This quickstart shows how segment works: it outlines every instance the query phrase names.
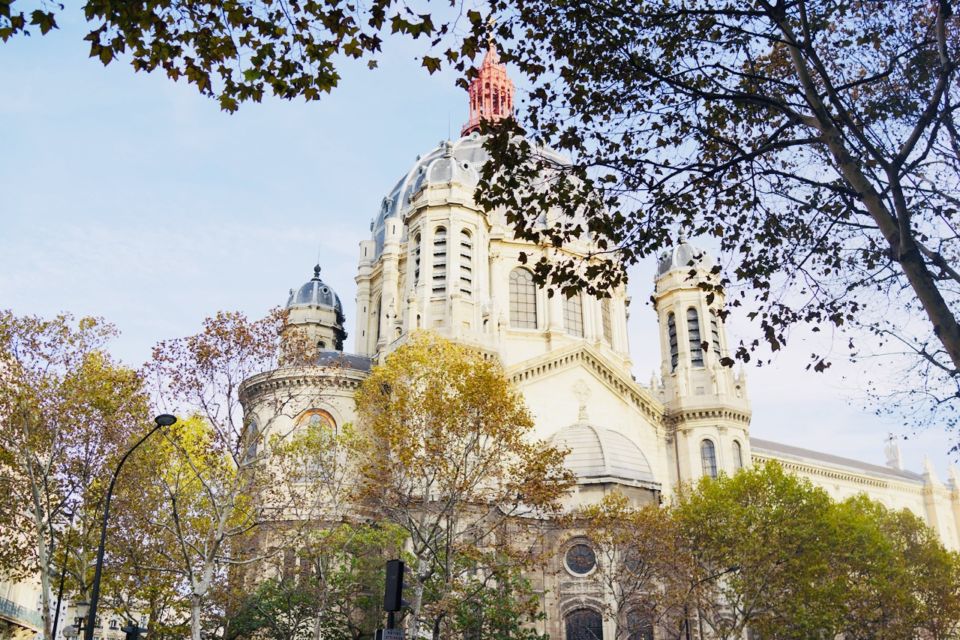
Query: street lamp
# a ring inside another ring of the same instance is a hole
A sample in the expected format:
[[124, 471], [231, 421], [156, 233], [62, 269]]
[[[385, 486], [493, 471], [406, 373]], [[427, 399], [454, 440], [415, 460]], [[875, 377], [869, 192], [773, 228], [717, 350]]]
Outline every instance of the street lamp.
[[162, 414], [155, 417], [155, 427], [138, 441], [123, 455], [114, 472], [105, 499], [104, 514], [102, 519], [100, 540], [97, 554], [94, 578], [92, 585], [88, 617], [84, 632], [84, 640], [93, 640], [94, 626], [96, 619], [99, 591], [104, 555], [106, 535], [110, 504], [115, 483], [122, 466], [130, 455], [134, 451], [155, 432], [161, 428], [171, 426], [176, 423], [177, 418], [169, 414]]
[[74, 604], [76, 616], [74, 624], [66, 625], [63, 631], [63, 635], [70, 640], [76, 640], [84, 628], [85, 617], [89, 606], [87, 602], [83, 601], [79, 601]]

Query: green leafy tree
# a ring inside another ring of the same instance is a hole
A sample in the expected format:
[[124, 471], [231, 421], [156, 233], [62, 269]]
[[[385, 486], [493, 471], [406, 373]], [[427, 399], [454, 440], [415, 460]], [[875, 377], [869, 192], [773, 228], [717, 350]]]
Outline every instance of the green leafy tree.
[[73, 579], [69, 590], [80, 597], [87, 594], [89, 563], [96, 551], [105, 490], [120, 454], [148, 428], [147, 399], [140, 375], [112, 360], [105, 349], [116, 330], [99, 319], [85, 318], [76, 321], [68, 315], [45, 319], [2, 311], [0, 315], [0, 485], [0, 569], [6, 575], [39, 575], [45, 635], [52, 636], [53, 577], [66, 570]]
[[[577, 238], [593, 238], [599, 250], [586, 261], [558, 251], [540, 258], [534, 266], [538, 278], [566, 291], [582, 289], [598, 294], [624, 280], [627, 267], [674, 244], [677, 234], [712, 237], [727, 263], [721, 288], [736, 285], [732, 305], [745, 305], [757, 327], [757, 338], [740, 345], [735, 355], [745, 360], [761, 342], [774, 351], [784, 346], [792, 324], [856, 328], [869, 349], [902, 355], [915, 377], [905, 389], [935, 417], [955, 425], [960, 387], [958, 192], [960, 160], [956, 110], [960, 100], [960, 40], [955, 3], [949, 0], [885, 2], [814, 0], [669, 0], [662, 2], [554, 2], [550, 0], [494, 0], [490, 6], [493, 33], [501, 45], [502, 57], [520, 71], [529, 96], [517, 122], [503, 120], [486, 146], [492, 152], [477, 193], [485, 208], [502, 207], [523, 237], [557, 248]], [[570, 155], [571, 163], [561, 164], [539, 151], [545, 145]], [[815, 353], [809, 365], [820, 370], [830, 363]], [[474, 38], [481, 42], [487, 25], [479, 23]]]
[[356, 436], [351, 442], [351, 457], [358, 471], [356, 501], [376, 518], [401, 526], [409, 537], [410, 561], [408, 635], [413, 638], [430, 632], [435, 639], [455, 633], [453, 610], [466, 573], [481, 570], [488, 557], [479, 552], [499, 551], [499, 559], [523, 565], [536, 560], [531, 550], [537, 543], [535, 527], [520, 527], [518, 516], [528, 515], [533, 523], [556, 513], [573, 479], [563, 465], [564, 452], [532, 438], [533, 422], [517, 391], [512, 387], [498, 364], [477, 352], [427, 333], [418, 335], [389, 355], [383, 364], [374, 368], [357, 393], [358, 421]]
[[606, 495], [600, 502], [580, 509], [571, 516], [570, 525], [583, 531], [597, 554], [597, 569], [590, 575], [609, 596], [605, 603], [605, 616], [616, 620], [616, 640], [636, 639], [643, 626], [651, 631], [654, 626], [679, 633], [684, 628], [695, 587], [692, 583], [695, 565], [672, 510], [656, 505], [632, 506], [623, 494], [616, 492]]
[[[327, 503], [328, 494], [312, 490], [317, 486], [304, 476], [304, 465], [283, 464], [288, 450], [283, 444], [295, 435], [275, 430], [276, 421], [297, 415], [300, 398], [296, 389], [281, 389], [262, 401], [262, 416], [247, 417], [240, 400], [243, 382], [259, 374], [271, 375], [284, 361], [301, 367], [302, 358], [284, 349], [279, 337], [286, 317], [279, 312], [253, 322], [239, 313], [220, 313], [204, 322], [203, 330], [194, 336], [162, 342], [155, 347], [147, 371], [160, 404], [191, 417], [157, 445], [172, 449], [159, 458], [171, 460], [158, 478], [166, 507], [155, 514], [154, 525], [159, 535], [167, 535], [166, 557], [186, 586], [190, 602], [192, 639], [200, 640], [205, 620], [220, 625], [229, 613], [230, 599], [216, 603], [210, 600], [213, 593], [229, 594], [228, 583], [243, 584], [248, 576], [259, 576], [268, 559], [275, 558], [299, 538]], [[302, 457], [312, 441], [308, 440], [288, 451]], [[324, 451], [314, 451], [315, 457], [323, 459]]]
[[451, 593], [449, 609], [453, 627], [467, 640], [549, 640], [549, 636], [538, 632], [535, 627], [535, 623], [544, 619], [541, 595], [536, 592], [531, 581], [516, 562], [509, 558], [497, 558], [495, 551], [481, 563], [471, 563], [472, 567], [481, 570], [465, 573], [459, 581], [456, 589]]
[[700, 621], [714, 639], [740, 638], [747, 628], [752, 628], [763, 637], [792, 638], [812, 638], [837, 627], [842, 615], [841, 603], [847, 593], [832, 577], [831, 560], [837, 543], [836, 528], [831, 526], [832, 502], [825, 492], [786, 472], [775, 462], [715, 479], [705, 478], [695, 487], [681, 494], [674, 511], [685, 545], [694, 562], [688, 578], [692, 602]]
[[[137, 5], [106, 0], [88, 0], [81, 6], [90, 31], [83, 37], [90, 45], [89, 55], [106, 65], [125, 57], [136, 71], [160, 71], [174, 81], [182, 80], [194, 85], [201, 94], [216, 98], [224, 111], [235, 111], [241, 102], [262, 100], [264, 96], [317, 100], [338, 85], [341, 77], [335, 65], [345, 59], [367, 60], [368, 67], [374, 68], [384, 35], [400, 32], [411, 37], [441, 37], [451, 29], [448, 25], [435, 25], [430, 13], [417, 13], [413, 8], [394, 0], [378, 0], [361, 6], [342, 0], [319, 2], [290, 2], [286, 0], [244, 0], [228, 3], [217, 0], [169, 0]], [[57, 18], [64, 5], [48, 1], [3, 0], [0, 4], [0, 41], [31, 33], [45, 34], [58, 27]], [[425, 57], [424, 65], [434, 70], [440, 60]]]
[[400, 556], [406, 533], [392, 524], [341, 524], [316, 529], [297, 552], [298, 567], [293, 558], [277, 578], [271, 578], [261, 583], [254, 594], [245, 600], [230, 621], [227, 637], [240, 638], [358, 640], [371, 637], [381, 623], [382, 596], [384, 587], [384, 565], [387, 559]]
[[960, 570], [957, 555], [945, 550], [934, 532], [909, 511], [891, 511], [862, 495], [837, 504], [834, 509], [835, 529], [839, 535], [830, 563], [844, 589], [841, 623], [836, 632], [850, 638], [898, 638], [917, 637], [946, 638], [955, 637], [959, 624]]

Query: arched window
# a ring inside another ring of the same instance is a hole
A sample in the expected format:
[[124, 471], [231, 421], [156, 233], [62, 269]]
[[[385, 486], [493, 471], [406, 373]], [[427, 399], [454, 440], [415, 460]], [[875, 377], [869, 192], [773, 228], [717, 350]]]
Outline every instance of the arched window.
[[375, 326], [375, 338], [378, 343], [380, 339], [381, 316], [382, 308], [382, 297], [378, 299], [376, 307]]
[[603, 636], [602, 625], [602, 618], [599, 612], [585, 608], [581, 608], [572, 611], [565, 616], [565, 636], [566, 640], [602, 640]]
[[721, 352], [719, 330], [719, 323], [718, 319], [715, 315], [711, 315], [710, 323], [711, 329], [711, 343], [713, 352], [719, 362], [721, 356]]
[[739, 470], [743, 468], [743, 461], [742, 446], [738, 441], [734, 440], [733, 443], [733, 460], [735, 468]]
[[718, 475], [716, 452], [714, 442], [708, 439], [704, 439], [701, 443], [701, 459], [704, 476], [705, 475], [715, 479]]
[[628, 612], [626, 617], [627, 635], [627, 640], [653, 640], [653, 626], [649, 618], [644, 615], [641, 610], [633, 609]]
[[330, 413], [322, 409], [309, 409], [300, 415], [297, 421], [298, 426], [308, 426], [311, 428], [318, 428], [322, 426], [335, 430], [336, 428], [336, 422]]
[[433, 246], [433, 266], [432, 291], [435, 295], [445, 293], [446, 289], [447, 240], [447, 230], [443, 227], [438, 227], [435, 231]]
[[259, 441], [261, 436], [259, 426], [256, 420], [252, 419], [247, 422], [244, 432], [244, 436], [246, 440], [245, 445], [245, 461], [256, 459], [259, 449]]
[[671, 371], [676, 369], [678, 362], [678, 342], [675, 318], [674, 312], [669, 313], [667, 318], [668, 332], [671, 360]]
[[413, 266], [413, 285], [415, 286], [419, 283], [421, 252], [421, 234], [417, 233], [414, 239], [414, 245], [412, 254]]
[[472, 243], [471, 233], [467, 230], [462, 230], [460, 236], [460, 273], [459, 277], [460, 283], [460, 292], [468, 296], [472, 296], [473, 288], [473, 275], [472, 268], [473, 264]]
[[603, 338], [608, 344], [612, 345], [613, 340], [612, 325], [612, 313], [611, 308], [612, 302], [610, 298], [606, 298], [601, 302], [602, 326]]
[[691, 365], [694, 367], [703, 367], [704, 363], [701, 333], [697, 310], [691, 307], [687, 310], [688, 333], [691, 358]]
[[516, 268], [511, 271], [509, 278], [509, 293], [510, 327], [537, 329], [536, 288], [532, 275], [528, 270], [521, 268]]
[[578, 294], [566, 299], [564, 303], [564, 322], [567, 332], [573, 336], [584, 337], [583, 313], [581, 296]]

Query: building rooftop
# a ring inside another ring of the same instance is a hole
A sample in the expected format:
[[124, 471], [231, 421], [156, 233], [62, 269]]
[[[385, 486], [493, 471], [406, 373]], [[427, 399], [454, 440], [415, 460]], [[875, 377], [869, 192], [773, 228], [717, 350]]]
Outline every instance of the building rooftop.
[[923, 475], [910, 471], [900, 470], [885, 466], [872, 464], [853, 459], [820, 452], [799, 447], [751, 437], [750, 442], [753, 453], [773, 457], [794, 460], [798, 462], [810, 461], [822, 466], [827, 466], [839, 470], [847, 471], [880, 478], [919, 483], [923, 483]]

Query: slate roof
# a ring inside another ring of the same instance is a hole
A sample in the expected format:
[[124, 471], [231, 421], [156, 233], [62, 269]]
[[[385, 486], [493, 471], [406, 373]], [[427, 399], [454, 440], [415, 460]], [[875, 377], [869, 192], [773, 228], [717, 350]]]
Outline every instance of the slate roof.
[[750, 442], [753, 453], [776, 458], [787, 459], [802, 462], [813, 462], [839, 470], [848, 471], [880, 478], [892, 479], [923, 484], [923, 475], [914, 472], [892, 468], [794, 446], [751, 437]]

